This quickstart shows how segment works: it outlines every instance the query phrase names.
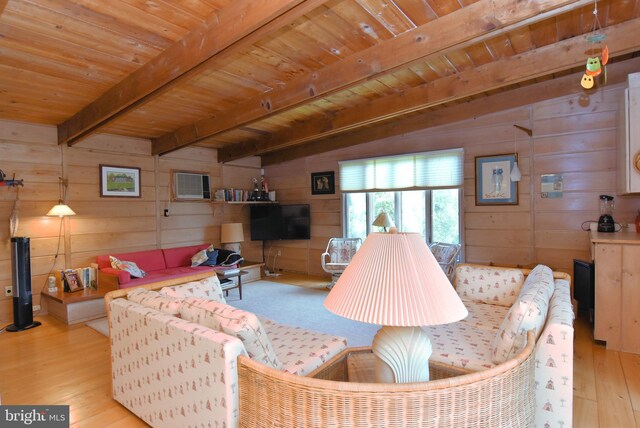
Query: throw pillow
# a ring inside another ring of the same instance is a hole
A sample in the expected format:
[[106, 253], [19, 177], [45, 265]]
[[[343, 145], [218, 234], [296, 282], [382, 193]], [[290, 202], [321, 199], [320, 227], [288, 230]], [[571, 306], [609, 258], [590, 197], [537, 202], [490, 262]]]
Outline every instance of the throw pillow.
[[145, 276], [146, 272], [139, 268], [135, 262], [126, 261], [122, 261], [113, 256], [109, 256], [112, 268], [126, 271], [133, 277], [137, 278], [141, 278]]
[[156, 291], [148, 290], [144, 288], [136, 288], [127, 294], [127, 299], [132, 302], [140, 304], [146, 307], [152, 308], [167, 314], [179, 317], [180, 315], [180, 307], [183, 299], [180, 299], [162, 295]]
[[473, 301], [509, 307], [511, 307], [519, 294], [524, 282], [524, 273], [519, 269], [509, 269], [489, 267], [469, 266], [462, 265], [456, 268], [455, 283], [456, 290], [459, 296]]
[[207, 260], [202, 263], [201, 265], [206, 266], [216, 266], [219, 252], [215, 249], [211, 251], [207, 250]]
[[206, 250], [202, 250], [198, 251], [195, 255], [191, 257], [191, 267], [199, 266], [200, 265], [206, 261], [207, 261], [208, 257], [207, 256]]
[[186, 320], [218, 331], [222, 331], [219, 319], [215, 316], [215, 312], [222, 309], [222, 305], [227, 306], [218, 301], [193, 297], [188, 297], [183, 300], [180, 309], [180, 314], [181, 318]]
[[201, 265], [206, 262], [209, 258], [209, 254], [207, 253], [214, 251], [214, 249], [213, 245], [211, 245], [207, 248], [199, 251], [191, 257], [191, 266], [193, 267]]
[[261, 363], [282, 371], [283, 366], [277, 356], [270, 340], [263, 325], [253, 313], [244, 311], [227, 305], [227, 306], [215, 314], [220, 323], [222, 331], [241, 340], [250, 358]]
[[235, 265], [244, 261], [243, 257], [239, 254], [233, 251], [223, 249], [219, 249], [218, 251], [217, 266], [231, 266]]
[[550, 268], [539, 264], [528, 276], [518, 297], [504, 319], [494, 340], [492, 350], [492, 359], [495, 364], [499, 364], [512, 358], [523, 349], [526, 343], [527, 331], [534, 330], [536, 341], [539, 337], [545, 324], [550, 300], [554, 290], [553, 274]]
[[211, 276], [198, 281], [194, 281], [177, 286], [165, 287], [159, 291], [160, 293], [167, 296], [178, 298], [192, 297], [218, 301], [222, 303], [226, 303], [220, 286], [220, 282], [216, 275]]
[[253, 313], [244, 311], [225, 304], [210, 300], [187, 298], [183, 303], [180, 311], [182, 318], [209, 328], [221, 331], [241, 340], [249, 357], [265, 365], [281, 370], [283, 366], [279, 360], [263, 325]]

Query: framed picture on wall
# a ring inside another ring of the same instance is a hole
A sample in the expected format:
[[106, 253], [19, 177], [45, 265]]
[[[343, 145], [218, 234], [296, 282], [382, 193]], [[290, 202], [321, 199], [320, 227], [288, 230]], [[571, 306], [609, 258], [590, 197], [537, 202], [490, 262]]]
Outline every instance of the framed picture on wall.
[[100, 165], [100, 197], [124, 197], [141, 198], [140, 177], [141, 175], [140, 168], [132, 167], [126, 167], [106, 165]]
[[481, 156], [475, 157], [475, 181], [476, 205], [518, 205], [518, 182], [511, 181], [510, 174], [512, 168], [517, 159], [516, 154], [505, 154], [503, 155]]
[[335, 194], [335, 178], [334, 171], [328, 171], [324, 172], [311, 173], [311, 185], [312, 195], [331, 194]]

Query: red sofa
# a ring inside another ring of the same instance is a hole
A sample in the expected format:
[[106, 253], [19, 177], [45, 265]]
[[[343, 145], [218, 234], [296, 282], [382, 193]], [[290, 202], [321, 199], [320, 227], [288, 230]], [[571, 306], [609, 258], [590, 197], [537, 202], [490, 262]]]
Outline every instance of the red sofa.
[[[167, 286], [200, 279], [214, 274], [214, 268], [210, 266], [201, 266], [191, 267], [191, 257], [198, 251], [208, 248], [210, 244], [200, 244], [200, 245], [162, 249], [158, 249], [135, 252], [103, 255], [97, 256], [98, 272], [98, 285], [100, 289], [107, 290], [133, 287], [146, 284], [164, 282]], [[139, 268], [147, 273], [143, 278], [132, 278], [127, 271], [112, 268], [109, 256], [115, 257], [122, 261], [128, 261], [136, 263]]]

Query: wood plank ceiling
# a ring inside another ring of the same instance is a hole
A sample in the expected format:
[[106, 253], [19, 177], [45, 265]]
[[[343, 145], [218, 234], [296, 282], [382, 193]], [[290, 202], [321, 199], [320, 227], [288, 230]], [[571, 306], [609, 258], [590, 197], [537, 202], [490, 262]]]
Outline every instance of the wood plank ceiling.
[[153, 154], [164, 154], [192, 144], [218, 148], [221, 162], [258, 154], [267, 165], [321, 151], [325, 141], [363, 129], [375, 135], [375, 127], [485, 96], [572, 73], [578, 86], [590, 46], [585, 39], [594, 27], [594, 5], [614, 63], [627, 60], [640, 52], [640, 0], [425, 0], [113, 0], [0, 0], [0, 118], [57, 125], [60, 144], [81, 144], [84, 137], [99, 132], [153, 139]]

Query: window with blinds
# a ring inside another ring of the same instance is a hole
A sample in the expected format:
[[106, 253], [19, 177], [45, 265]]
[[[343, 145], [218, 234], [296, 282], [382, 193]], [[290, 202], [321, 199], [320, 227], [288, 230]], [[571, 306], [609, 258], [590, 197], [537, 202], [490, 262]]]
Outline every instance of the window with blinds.
[[340, 180], [340, 187], [342, 192], [362, 192], [369, 191], [402, 190], [437, 189], [462, 187], [463, 183], [464, 152], [461, 148], [410, 154], [345, 161], [339, 162]]

